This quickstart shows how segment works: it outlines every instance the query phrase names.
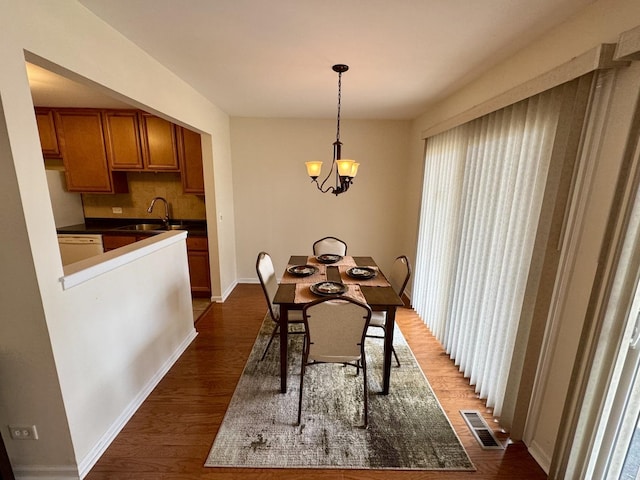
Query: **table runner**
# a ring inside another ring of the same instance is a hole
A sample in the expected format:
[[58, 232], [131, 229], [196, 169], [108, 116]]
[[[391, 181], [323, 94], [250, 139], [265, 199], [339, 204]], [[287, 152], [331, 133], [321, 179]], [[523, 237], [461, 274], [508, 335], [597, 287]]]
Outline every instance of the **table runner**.
[[[367, 286], [373, 286], [386, 287], [390, 285], [388, 281], [377, 266], [368, 267], [374, 269], [379, 273], [374, 278], [366, 280], [362, 279], [355, 279], [349, 276], [346, 272], [351, 268], [357, 266], [352, 256], [346, 256], [341, 260], [333, 264], [324, 264], [316, 260], [315, 257], [307, 257], [307, 264], [314, 266], [319, 270], [317, 272], [304, 278], [304, 283], [308, 283], [312, 284], [324, 281], [327, 281], [326, 274], [326, 269], [329, 265], [338, 267], [342, 283], [347, 285], [352, 284]], [[280, 282], [284, 284], [296, 284], [301, 281], [301, 277], [290, 274], [286, 269]], [[288, 263], [287, 268], [294, 266]]]

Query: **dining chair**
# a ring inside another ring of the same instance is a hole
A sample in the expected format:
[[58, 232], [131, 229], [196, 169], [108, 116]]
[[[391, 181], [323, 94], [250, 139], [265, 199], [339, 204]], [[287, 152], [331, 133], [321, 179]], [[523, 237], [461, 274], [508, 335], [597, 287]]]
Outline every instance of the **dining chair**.
[[366, 331], [371, 317], [371, 310], [369, 306], [352, 298], [351, 297], [325, 297], [307, 304], [303, 309], [303, 319], [305, 327], [305, 335], [301, 367], [297, 424], [301, 424], [301, 416], [304, 379], [307, 366], [323, 363], [331, 363], [348, 364], [356, 367], [358, 374], [361, 367], [363, 371], [364, 403], [364, 428], [368, 428], [368, 393], [366, 360], [364, 344]]
[[[408, 258], [404, 255], [403, 255], [396, 258], [394, 262], [388, 279], [394, 291], [401, 297], [409, 280], [411, 273], [411, 267]], [[374, 311], [372, 314], [369, 326], [379, 328], [386, 332], [386, 312]], [[392, 346], [392, 351], [398, 367], [400, 367], [400, 363], [395, 349]], [[367, 337], [374, 338], [385, 338], [384, 335], [377, 335], [367, 334]]]
[[[260, 252], [257, 257], [256, 266], [257, 275], [267, 302], [268, 312], [275, 325], [261, 359], [264, 359], [275, 337], [279, 334], [280, 322], [280, 312], [279, 305], [272, 303], [278, 287], [278, 285], [272, 260], [270, 255], [265, 252]], [[292, 325], [303, 325], [302, 311], [297, 310], [291, 310], [288, 315], [288, 327]], [[288, 333], [293, 334], [302, 334], [305, 332], [294, 328], [293, 330], [289, 329]]]
[[343, 241], [335, 237], [331, 236], [327, 236], [316, 241], [313, 245], [313, 254], [316, 256], [326, 254], [331, 254], [345, 256], [347, 251], [347, 244]]

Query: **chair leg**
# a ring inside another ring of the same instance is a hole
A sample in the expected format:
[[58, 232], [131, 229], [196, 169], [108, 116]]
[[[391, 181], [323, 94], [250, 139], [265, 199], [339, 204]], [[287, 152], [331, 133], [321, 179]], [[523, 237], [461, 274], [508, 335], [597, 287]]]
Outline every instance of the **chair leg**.
[[364, 399], [364, 428], [367, 429], [368, 427], [368, 390], [367, 377], [366, 360], [363, 354], [362, 358], [361, 365], [363, 371]]
[[265, 358], [268, 351], [275, 337], [279, 332], [279, 324], [276, 324], [273, 330], [270, 338], [261, 358], [261, 362]]
[[[398, 358], [395, 348], [392, 347], [392, 353], [396, 361], [397, 367], [400, 367], [401, 365]], [[373, 338], [383, 338], [381, 339], [385, 338], [383, 337], [372, 335], [367, 335], [368, 337]], [[386, 335], [386, 331], [385, 327], [381, 326], [377, 327], [380, 328], [385, 332], [385, 337]]]
[[306, 349], [306, 335], [303, 341], [303, 350], [301, 364], [300, 384], [299, 389], [298, 413], [297, 417], [297, 421], [296, 425], [300, 426], [301, 422], [301, 414], [302, 400], [303, 390], [304, 378], [306, 367], [307, 360]]

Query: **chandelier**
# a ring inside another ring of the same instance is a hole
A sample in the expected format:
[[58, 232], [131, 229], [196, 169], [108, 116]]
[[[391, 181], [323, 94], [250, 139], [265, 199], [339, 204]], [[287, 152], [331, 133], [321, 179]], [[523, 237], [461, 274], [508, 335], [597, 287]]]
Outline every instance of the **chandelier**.
[[[322, 161], [311, 161], [305, 162], [308, 174], [319, 190], [323, 193], [330, 193], [338, 195], [347, 191], [358, 171], [359, 164], [353, 160], [341, 158], [340, 125], [341, 103], [341, 75], [349, 69], [348, 65], [338, 64], [331, 67], [338, 75], [338, 92], [337, 119], [336, 140], [333, 144], [333, 158], [329, 172], [320, 184], [317, 180], [321, 173]], [[325, 189], [325, 184], [335, 171], [335, 185], [328, 185]]]

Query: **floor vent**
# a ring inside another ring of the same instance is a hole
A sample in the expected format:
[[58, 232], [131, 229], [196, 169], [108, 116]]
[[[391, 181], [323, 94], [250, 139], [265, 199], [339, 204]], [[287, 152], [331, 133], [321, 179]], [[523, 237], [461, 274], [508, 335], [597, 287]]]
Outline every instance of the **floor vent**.
[[483, 449], [503, 449], [502, 445], [495, 437], [493, 433], [480, 413], [480, 412], [473, 410], [460, 410], [460, 412], [474, 436]]

